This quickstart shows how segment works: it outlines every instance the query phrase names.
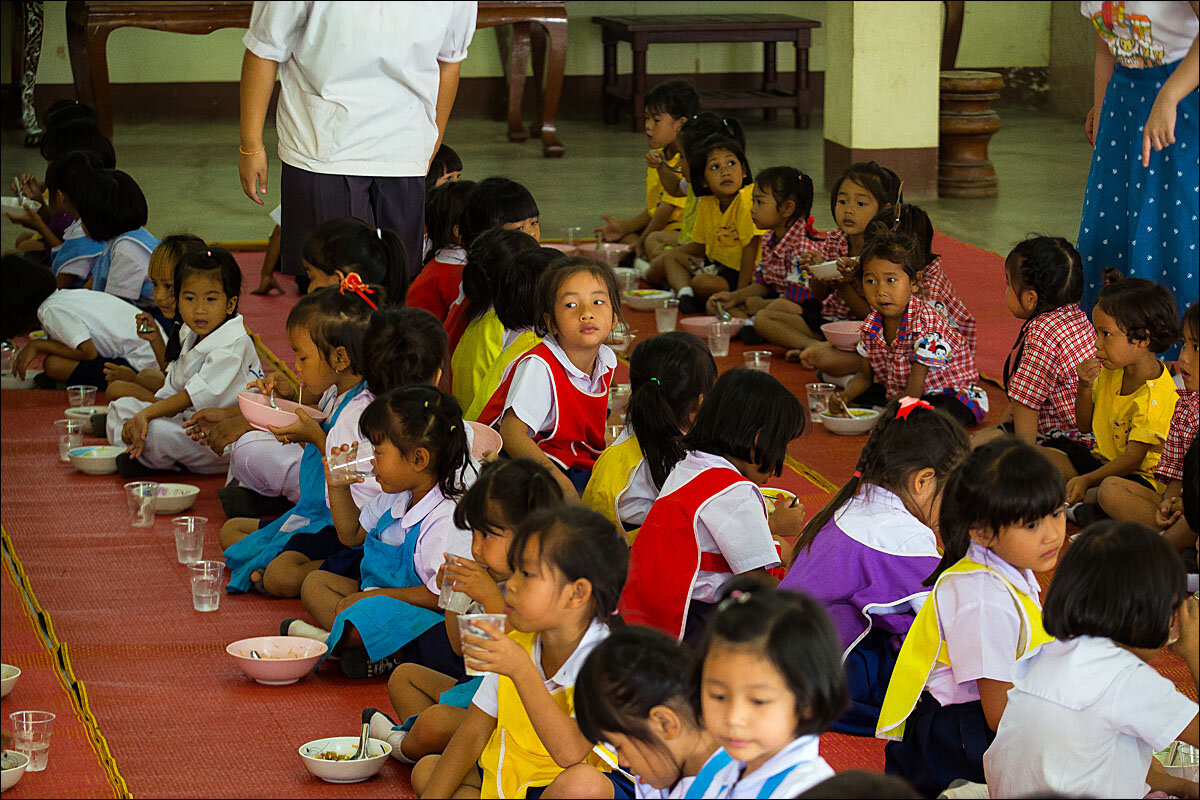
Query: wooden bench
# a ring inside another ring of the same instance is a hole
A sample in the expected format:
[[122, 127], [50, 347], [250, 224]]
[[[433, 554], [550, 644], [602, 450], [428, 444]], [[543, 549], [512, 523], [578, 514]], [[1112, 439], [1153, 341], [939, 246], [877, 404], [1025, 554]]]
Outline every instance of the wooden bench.
[[[632, 115], [631, 126], [634, 131], [642, 131], [644, 100], [646, 89], [646, 51], [653, 43], [763, 42], [764, 65], [761, 89], [737, 92], [701, 92], [703, 109], [764, 109], [764, 119], [774, 119], [778, 108], [793, 108], [795, 128], [808, 128], [812, 103], [809, 81], [808, 58], [812, 30], [820, 26], [819, 22], [789, 15], [771, 14], [699, 14], [692, 15], [594, 16], [592, 22], [602, 27], [603, 57], [603, 114], [606, 123], [616, 123], [621, 105], [627, 104]], [[780, 87], [776, 63], [776, 47], [779, 42], [792, 42], [796, 52], [795, 88], [789, 93]], [[631, 89], [627, 91], [620, 88], [617, 70], [617, 44], [622, 41], [630, 43], [632, 51]]]
[[[222, 28], [248, 28], [253, 4], [242, 0], [229, 1], [115, 2], [91, 0], [69, 0], [66, 11], [68, 42], [77, 99], [95, 105], [103, 132], [111, 138], [113, 134], [112, 99], [107, 59], [107, 38], [112, 31], [124, 26], [190, 34], [207, 34]], [[505, 65], [509, 80], [509, 139], [516, 142], [527, 139], [520, 112], [532, 26], [536, 24], [544, 29], [548, 47], [540, 37], [534, 40], [535, 73], [542, 93], [541, 117], [529, 131], [543, 140], [543, 154], [548, 157], [563, 156], [564, 148], [558, 137], [555, 120], [563, 82], [567, 36], [567, 16], [564, 2], [526, 2], [522, 0], [485, 0], [478, 4], [477, 29], [506, 25], [514, 25], [513, 44]], [[543, 69], [542, 54], [546, 55]], [[544, 71], [544, 90], [541, 82]]]

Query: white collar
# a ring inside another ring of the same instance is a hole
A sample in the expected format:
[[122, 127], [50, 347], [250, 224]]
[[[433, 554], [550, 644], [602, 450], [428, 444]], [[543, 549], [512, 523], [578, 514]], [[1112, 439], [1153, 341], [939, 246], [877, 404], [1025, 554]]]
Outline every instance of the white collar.
[[553, 334], [548, 334], [543, 338], [543, 342], [549, 349], [570, 376], [590, 381], [594, 384], [603, 376], [615, 368], [617, 363], [615, 353], [606, 345], [602, 344], [598, 351], [593, 372], [590, 376], [574, 365], [556, 340]]
[[[815, 735], [806, 735], [797, 738], [778, 751], [753, 773], [741, 775], [736, 783], [763, 783], [781, 772], [820, 757], [819, 750], [819, 737]], [[745, 762], [738, 762], [740, 772], [745, 769]]]
[[[1119, 646], [1109, 638], [1082, 636], [1066, 640], [1052, 640], [1015, 663], [1012, 672], [1013, 685], [1020, 691], [1075, 710], [1082, 710], [1095, 704], [1110, 688], [1119, 675], [1128, 670], [1135, 669], [1146, 665], [1138, 656]], [[1065, 675], [1073, 676], [1069, 681], [1056, 679]]]
[[184, 349], [189, 349], [194, 352], [205, 354], [217, 349], [228, 346], [240, 337], [246, 336], [246, 332], [243, 319], [239, 313], [229, 318], [210, 334], [198, 342], [196, 332], [185, 325]]
[[[412, 496], [410, 491], [389, 495], [391, 499], [388, 510], [392, 512], [393, 520], [398, 521], [403, 530], [409, 530], [418, 525], [445, 501], [454, 504], [446, 499], [438, 486], [434, 486], [420, 501], [410, 507]], [[402, 516], [397, 517], [395, 513], [403, 510]]]
[[[597, 619], [592, 619], [580, 642], [552, 677], [548, 678], [558, 687], [574, 685], [575, 679], [582, 666], [582, 662], [590, 653], [592, 649], [609, 635], [609, 628]], [[531, 651], [531, 656], [539, 672], [542, 673], [541, 654], [541, 638], [539, 634], [536, 638]]]
[[1037, 601], [1040, 596], [1040, 587], [1033, 571], [1029, 569], [1020, 570], [998, 556], [991, 550], [972, 541], [965, 556], [975, 562], [993, 569], [998, 572], [1018, 589]]
[[434, 255], [433, 260], [436, 260], [443, 264], [462, 265], [466, 263], [466, 251], [460, 246], [451, 246], [442, 248]]
[[895, 493], [875, 484], [863, 483], [859, 492], [835, 513], [834, 522], [843, 533], [867, 547], [889, 555], [906, 556], [938, 557], [936, 536], [932, 530], [913, 515]]

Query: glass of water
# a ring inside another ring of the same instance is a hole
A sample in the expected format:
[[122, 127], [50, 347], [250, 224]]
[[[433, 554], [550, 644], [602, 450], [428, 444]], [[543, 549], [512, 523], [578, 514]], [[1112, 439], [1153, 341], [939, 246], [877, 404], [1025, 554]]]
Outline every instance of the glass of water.
[[205, 526], [207, 518], [199, 516], [183, 516], [172, 518], [178, 563], [188, 565], [201, 561], [202, 557]]
[[[464, 592], [454, 589], [452, 580], [448, 575], [442, 582], [438, 602], [439, 608], [457, 614], [464, 614], [470, 607], [473, 601], [469, 595]], [[445, 560], [448, 565], [455, 558], [459, 558], [464, 561], [472, 561], [462, 556], [457, 557], [448, 555]]]
[[27, 771], [32, 772], [45, 770], [48, 762], [50, 740], [56, 715], [51, 712], [30, 710], [14, 712], [9, 715], [13, 725], [14, 745], [15, 749], [27, 756], [29, 760]]
[[156, 482], [145, 481], [129, 482], [124, 485], [126, 492], [131, 519], [131, 525], [135, 527], [153, 527], [159, 486]]
[[662, 305], [655, 308], [656, 324], [659, 333], [674, 332], [678, 316], [678, 309], [679, 303], [677, 299], [671, 298], [663, 300]]
[[837, 391], [837, 387], [830, 383], [808, 383], [806, 387], [806, 394], [811, 417], [814, 422], [821, 423], [820, 415], [828, 410], [830, 398]]
[[220, 561], [199, 561], [189, 565], [194, 610], [201, 612], [218, 611], [223, 580], [224, 563]]
[[[493, 625], [501, 630], [505, 630], [506, 614], [483, 614], [463, 614], [458, 617], [460, 636], [473, 636], [488, 639], [492, 638], [478, 626], [477, 623], [481, 622]], [[466, 675], [474, 676], [487, 675], [488, 671], [471, 667], [469, 659], [464, 663]]]
[[719, 320], [710, 324], [708, 330], [708, 342], [711, 354], [715, 357], [728, 357], [733, 325]]
[[69, 450], [82, 446], [82, 440], [84, 429], [84, 421], [75, 419], [62, 419], [54, 422], [58, 447], [60, 462], [70, 462]]
[[344, 485], [356, 483], [358, 477], [367, 478], [374, 476], [373, 455], [369, 453], [359, 456], [359, 443], [353, 443], [347, 450], [331, 454], [328, 459], [331, 482], [335, 485]]

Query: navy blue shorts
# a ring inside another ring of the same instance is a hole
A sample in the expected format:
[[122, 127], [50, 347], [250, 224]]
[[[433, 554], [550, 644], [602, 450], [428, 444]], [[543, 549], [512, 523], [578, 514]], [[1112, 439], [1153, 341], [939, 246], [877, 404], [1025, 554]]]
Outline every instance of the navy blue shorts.
[[133, 368], [125, 358], [115, 358], [97, 357], [99, 358], [79, 362], [72, 371], [67, 380], [67, 385], [90, 385], [102, 390], [107, 387], [108, 382], [104, 374], [104, 368], [106, 364]]
[[857, 736], [874, 737], [882, 704], [898, 654], [892, 643], [892, 635], [878, 628], [873, 628], [848, 654], [844, 664], [851, 702], [851, 706], [830, 727], [832, 731]]
[[905, 726], [903, 741], [889, 741], [885, 747], [885, 773], [903, 776], [923, 796], [936, 797], [953, 781], [959, 778], [978, 783], [986, 783], [981, 759], [996, 735], [987, 724], [980, 701], [942, 706], [927, 691], [923, 693]]
[[311, 561], [322, 561], [321, 569], [357, 581], [361, 580], [360, 567], [363, 556], [363, 547], [351, 548], [346, 546], [339, 540], [334, 526], [327, 526], [314, 533], [299, 533], [291, 537], [284, 546], [283, 551], [299, 552]]

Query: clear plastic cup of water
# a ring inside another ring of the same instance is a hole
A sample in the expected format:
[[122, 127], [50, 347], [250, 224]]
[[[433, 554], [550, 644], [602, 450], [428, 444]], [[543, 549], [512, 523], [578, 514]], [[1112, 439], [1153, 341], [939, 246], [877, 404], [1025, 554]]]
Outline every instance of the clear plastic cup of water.
[[14, 712], [9, 715], [13, 725], [14, 748], [28, 757], [29, 761], [27, 771], [32, 772], [45, 770], [48, 763], [50, 740], [56, 715], [51, 712], [30, 710]]
[[829, 383], [807, 383], [805, 389], [811, 420], [819, 424], [821, 420], [819, 415], [828, 411], [829, 402], [831, 397], [837, 390], [836, 385]]
[[579, 245], [584, 232], [583, 226], [569, 226], [564, 229], [564, 244], [571, 247], [575, 247]]
[[69, 450], [82, 446], [82, 442], [84, 430], [84, 421], [75, 419], [61, 419], [54, 422], [60, 462], [70, 462]]
[[614, 415], [622, 419], [631, 394], [631, 384], [615, 384], [610, 387], [608, 405], [610, 415]]
[[6, 341], [0, 343], [0, 375], [8, 376], [12, 374], [12, 361], [15, 355], [15, 348], [10, 342]]
[[374, 476], [374, 469], [373, 454], [359, 455], [359, 443], [354, 443], [345, 451], [334, 453], [328, 457], [330, 477], [333, 485], [345, 485], [355, 483], [358, 477], [367, 478]]
[[728, 357], [733, 325], [719, 320], [710, 324], [708, 328], [708, 342], [711, 354], [715, 357]]
[[619, 438], [625, 427], [623, 424], [611, 424], [607, 426], [607, 433], [606, 442], [609, 446]]
[[220, 561], [199, 561], [189, 565], [194, 610], [201, 612], [210, 612], [218, 610], [223, 581], [224, 563]]
[[[457, 614], [464, 614], [470, 607], [473, 601], [469, 595], [464, 592], [454, 589], [452, 579], [448, 576], [443, 579], [441, 584], [438, 605], [442, 609]], [[456, 558], [465, 561], [473, 561], [464, 557], [447, 555], [445, 560], [448, 565]]]
[[658, 333], [674, 332], [678, 316], [678, 300], [672, 298], [663, 300], [662, 305], [655, 308], [656, 325]]
[[129, 482], [124, 485], [131, 517], [131, 525], [135, 527], [152, 527], [154, 523], [159, 485], [155, 482], [145, 481]]
[[66, 387], [70, 406], [75, 407], [94, 405], [94, 403], [97, 387], [89, 385], [74, 385]]
[[181, 516], [172, 519], [178, 563], [188, 565], [202, 561], [204, 535], [207, 518], [199, 516]]
[[770, 363], [772, 355], [771, 351], [761, 350], [757, 350], [744, 353], [744, 359], [746, 368], [768, 373], [770, 372]]
[[[468, 635], [487, 639], [491, 637], [476, 625], [480, 622], [491, 624], [501, 630], [505, 630], [506, 614], [494, 614], [482, 613], [480, 614], [463, 614], [458, 616], [460, 637]], [[464, 664], [467, 675], [475, 676], [486, 675], [489, 671], [477, 669], [471, 666], [470, 660], [466, 659]]]

